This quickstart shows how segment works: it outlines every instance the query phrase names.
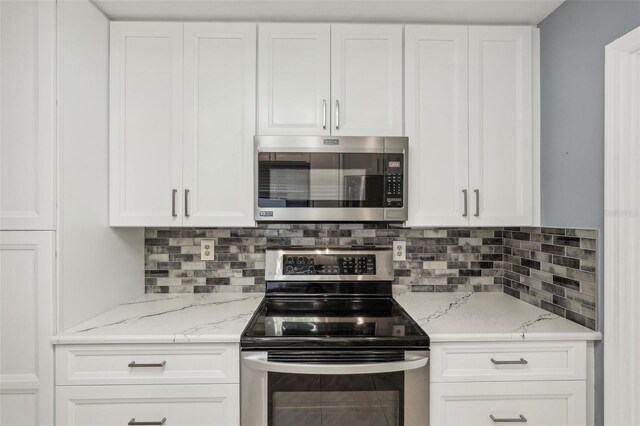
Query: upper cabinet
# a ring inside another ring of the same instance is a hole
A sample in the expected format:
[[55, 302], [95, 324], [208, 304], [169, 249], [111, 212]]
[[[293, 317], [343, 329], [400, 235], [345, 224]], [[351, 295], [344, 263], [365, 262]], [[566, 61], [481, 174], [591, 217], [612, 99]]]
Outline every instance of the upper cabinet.
[[259, 30], [258, 88], [258, 133], [264, 135], [325, 135], [348, 136], [403, 136], [402, 98], [402, 27], [389, 25], [327, 25], [305, 24], [263, 24]]
[[405, 74], [406, 94], [406, 123], [410, 146], [409, 188], [410, 194], [408, 226], [501, 226], [534, 224], [534, 209], [538, 208], [534, 188], [537, 183], [534, 171], [537, 153], [533, 138], [534, 111], [533, 106], [534, 82], [534, 28], [526, 27], [408, 26], [406, 30]]
[[253, 226], [252, 195], [252, 156], [255, 127], [255, 80], [256, 32], [254, 24], [201, 24], [115, 22], [111, 25], [111, 183], [110, 187], [111, 205], [110, 225], [116, 226]]
[[56, 42], [56, 2], [45, 1], [11, 2], [0, 2], [0, 103], [0, 230], [55, 230], [55, 195], [56, 191], [55, 164], [56, 108], [55, 54]]
[[313, 24], [264, 24], [259, 27], [258, 76], [258, 121], [259, 133], [263, 135], [330, 135], [329, 111], [330, 105], [330, 26]]
[[469, 32], [469, 189], [473, 192], [471, 225], [531, 225], [533, 220], [533, 165], [534, 153], [532, 140], [533, 136], [533, 90], [532, 27], [470, 27]]

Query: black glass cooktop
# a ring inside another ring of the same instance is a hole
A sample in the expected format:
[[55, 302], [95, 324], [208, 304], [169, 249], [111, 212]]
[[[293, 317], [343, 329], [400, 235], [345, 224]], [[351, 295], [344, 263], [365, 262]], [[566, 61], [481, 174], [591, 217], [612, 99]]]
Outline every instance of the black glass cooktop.
[[390, 297], [272, 297], [265, 298], [251, 319], [241, 338], [242, 350], [292, 349], [323, 348], [329, 349], [360, 348], [372, 349], [379, 348], [393, 348], [407, 350], [423, 350], [429, 348], [429, 338], [405, 311]]

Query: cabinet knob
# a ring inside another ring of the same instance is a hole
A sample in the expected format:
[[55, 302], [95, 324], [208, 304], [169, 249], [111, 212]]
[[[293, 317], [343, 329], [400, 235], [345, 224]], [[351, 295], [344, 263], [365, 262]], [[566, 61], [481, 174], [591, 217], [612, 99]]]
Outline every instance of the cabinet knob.
[[513, 418], [497, 418], [492, 414], [491, 413], [490, 417], [493, 422], [498, 423], [508, 423], [506, 422], [512, 423], [517, 422], [522, 423], [527, 422], [527, 419], [521, 414], [520, 413], [519, 417]]
[[129, 426], [133, 426], [135, 425], [139, 426], [148, 425], [148, 426], [155, 425], [163, 425], [166, 421], [166, 417], [163, 417], [161, 420], [157, 421], [136, 421], [135, 418], [131, 418], [131, 419], [128, 423]]

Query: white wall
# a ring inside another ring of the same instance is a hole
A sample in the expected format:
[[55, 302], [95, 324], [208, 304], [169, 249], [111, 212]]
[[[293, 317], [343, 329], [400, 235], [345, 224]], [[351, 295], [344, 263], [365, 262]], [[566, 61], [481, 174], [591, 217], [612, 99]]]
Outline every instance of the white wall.
[[117, 229], [108, 227], [109, 197], [108, 182], [109, 102], [109, 20], [87, 0], [58, 1], [59, 157], [59, 264], [60, 331], [111, 308], [144, 292], [143, 229]]

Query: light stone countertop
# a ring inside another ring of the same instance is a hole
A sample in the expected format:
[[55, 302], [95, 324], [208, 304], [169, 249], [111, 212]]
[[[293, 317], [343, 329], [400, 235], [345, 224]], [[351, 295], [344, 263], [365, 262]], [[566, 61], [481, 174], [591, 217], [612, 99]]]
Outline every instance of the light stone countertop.
[[241, 334], [263, 297], [263, 293], [212, 293], [210, 294], [147, 294], [115, 308], [56, 335], [53, 339], [54, 344], [140, 343], [170, 343], [197, 342], [201, 343], [222, 342], [239, 342]]
[[394, 296], [399, 303], [430, 337], [431, 342], [505, 341], [542, 340], [602, 340], [601, 333], [594, 331], [554, 314], [531, 305], [505, 294], [492, 292], [478, 293], [413, 293], [399, 291]]
[[[53, 344], [149, 343], [174, 343], [195, 342], [204, 343], [239, 342], [241, 334], [262, 299], [264, 294], [250, 293], [213, 293], [209, 294], [147, 294], [115, 308], [56, 335], [53, 339]], [[395, 291], [394, 296], [399, 303], [429, 335], [432, 342], [473, 341], [571, 340], [600, 340], [603, 335], [502, 293], [410, 293], [400, 288]]]

